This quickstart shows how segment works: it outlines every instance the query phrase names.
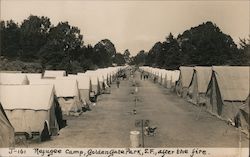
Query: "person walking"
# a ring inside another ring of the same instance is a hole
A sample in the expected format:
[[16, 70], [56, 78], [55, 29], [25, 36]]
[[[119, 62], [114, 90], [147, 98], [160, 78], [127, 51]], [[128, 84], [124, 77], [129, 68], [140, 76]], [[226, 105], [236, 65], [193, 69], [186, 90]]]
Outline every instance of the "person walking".
[[155, 75], [154, 77], [154, 83], [156, 83], [156, 79], [157, 79]]
[[120, 82], [119, 78], [117, 78], [116, 85], [117, 83], [117, 88], [119, 88]]

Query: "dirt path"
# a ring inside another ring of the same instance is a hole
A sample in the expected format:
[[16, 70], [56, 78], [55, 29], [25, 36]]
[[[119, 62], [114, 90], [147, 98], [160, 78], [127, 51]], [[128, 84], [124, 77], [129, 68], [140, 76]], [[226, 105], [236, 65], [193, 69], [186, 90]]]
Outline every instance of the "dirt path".
[[[51, 140], [39, 144], [35, 143], [28, 145], [31, 147], [130, 147], [129, 132], [132, 130], [139, 130], [141, 129], [135, 126], [135, 121], [140, 119], [149, 120], [151, 125], [157, 126], [157, 135], [153, 137], [145, 137], [145, 147], [231, 147], [238, 147], [239, 144], [238, 131], [233, 127], [203, 111], [198, 120], [196, 120], [198, 108], [180, 98], [175, 94], [157, 84], [155, 84], [149, 80], [140, 80], [138, 72], [135, 78], [139, 86], [138, 94], [130, 94], [136, 89], [132, 85], [132, 80], [127, 80], [121, 81], [120, 88], [116, 88], [115, 84], [112, 85], [111, 94], [105, 95], [101, 95], [98, 99], [98, 103], [92, 107], [92, 111], [83, 113], [80, 117], [69, 117], [67, 122], [68, 126], [60, 131], [60, 135], [55, 137]], [[247, 148], [249, 144], [245, 135], [242, 135], [242, 145]], [[139, 100], [136, 105], [137, 115], [132, 114], [135, 105], [134, 100], [136, 96]]]

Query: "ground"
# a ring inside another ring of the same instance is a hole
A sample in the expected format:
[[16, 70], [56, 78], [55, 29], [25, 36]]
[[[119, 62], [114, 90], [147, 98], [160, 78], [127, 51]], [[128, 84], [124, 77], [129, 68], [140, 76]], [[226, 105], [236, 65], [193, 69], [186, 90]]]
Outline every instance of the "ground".
[[[151, 80], [141, 80], [138, 71], [135, 76], [136, 83], [138, 84], [138, 93], [134, 93], [135, 89], [132, 79], [122, 80], [119, 88], [116, 87], [115, 82], [111, 88], [111, 94], [107, 94], [99, 96], [97, 104], [92, 106], [92, 111], [85, 112], [78, 117], [67, 117], [67, 126], [60, 131], [58, 136], [53, 137], [51, 140], [39, 143], [31, 143], [24, 146], [33, 147], [130, 147], [130, 131], [135, 130], [141, 131], [140, 127], [135, 126], [135, 120], [150, 120], [149, 125], [157, 127], [156, 132], [156, 136], [150, 137], [145, 137], [144, 146], [147, 147], [228, 147], [239, 147], [239, 131], [233, 127], [204, 111], [198, 117], [199, 108], [196, 106], [187, 102], [168, 89], [163, 87], [158, 84], [154, 84]], [[249, 145], [248, 139], [245, 134], [241, 134], [242, 147], [248, 147]], [[135, 116], [133, 113], [135, 107], [137, 112]], [[135, 106], [135, 98], [139, 98]]]

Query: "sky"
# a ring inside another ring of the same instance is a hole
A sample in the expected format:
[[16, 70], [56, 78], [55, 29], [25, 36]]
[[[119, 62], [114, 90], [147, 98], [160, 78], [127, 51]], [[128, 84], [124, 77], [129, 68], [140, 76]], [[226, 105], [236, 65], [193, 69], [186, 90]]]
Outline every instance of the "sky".
[[206, 0], [183, 1], [179, 0], [175, 1], [163, 0], [159, 1], [147, 0], [143, 1], [123, 0], [114, 1], [114, 0], [32, 0], [0, 0], [0, 16], [1, 20], [13, 20], [19, 24], [30, 15], [45, 16], [49, 17], [53, 25], [57, 25], [58, 22], [64, 21], [68, 21], [70, 25], [78, 27], [83, 35], [84, 44], [89, 44], [94, 45], [99, 41], [103, 39], [110, 39], [115, 45], [117, 52], [123, 53], [127, 48], [133, 56], [141, 50], [149, 51], [157, 41], [164, 41], [167, 35], [171, 32], [175, 37], [179, 34], [206, 21], [211, 21], [217, 25], [225, 34], [229, 34], [238, 45], [240, 38], [249, 38], [250, 16], [250, 1], [246, 0], [229, 0], [217, 1], [213, 0], [205, 1]]

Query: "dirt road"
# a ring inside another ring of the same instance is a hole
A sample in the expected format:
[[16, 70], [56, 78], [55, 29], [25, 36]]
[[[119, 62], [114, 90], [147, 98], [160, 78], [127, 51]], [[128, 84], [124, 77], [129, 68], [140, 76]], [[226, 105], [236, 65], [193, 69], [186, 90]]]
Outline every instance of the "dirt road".
[[[129, 136], [131, 130], [140, 130], [140, 127], [135, 127], [135, 121], [140, 119], [149, 120], [151, 125], [157, 126], [156, 136], [150, 137], [145, 137], [145, 147], [231, 147], [238, 147], [239, 141], [238, 131], [233, 126], [228, 126], [225, 122], [221, 121], [204, 111], [202, 111], [198, 120], [196, 119], [199, 108], [191, 104], [180, 98], [174, 93], [163, 87], [148, 80], [140, 80], [138, 72], [135, 79], [138, 84], [138, 94], [132, 94], [135, 89], [132, 85], [132, 79], [121, 81], [120, 88], [117, 88], [115, 84], [113, 84], [111, 94], [101, 95], [98, 99], [98, 103], [94, 106], [92, 106], [92, 111], [86, 112], [78, 117], [69, 117], [67, 122], [68, 126], [59, 132], [60, 135], [55, 137], [51, 140], [46, 142], [29, 144], [29, 147], [130, 147], [130, 142]], [[249, 145], [248, 140], [244, 134], [242, 134], [242, 144], [245, 148]], [[137, 115], [132, 114], [135, 107], [134, 97], [138, 98], [136, 105]]]

